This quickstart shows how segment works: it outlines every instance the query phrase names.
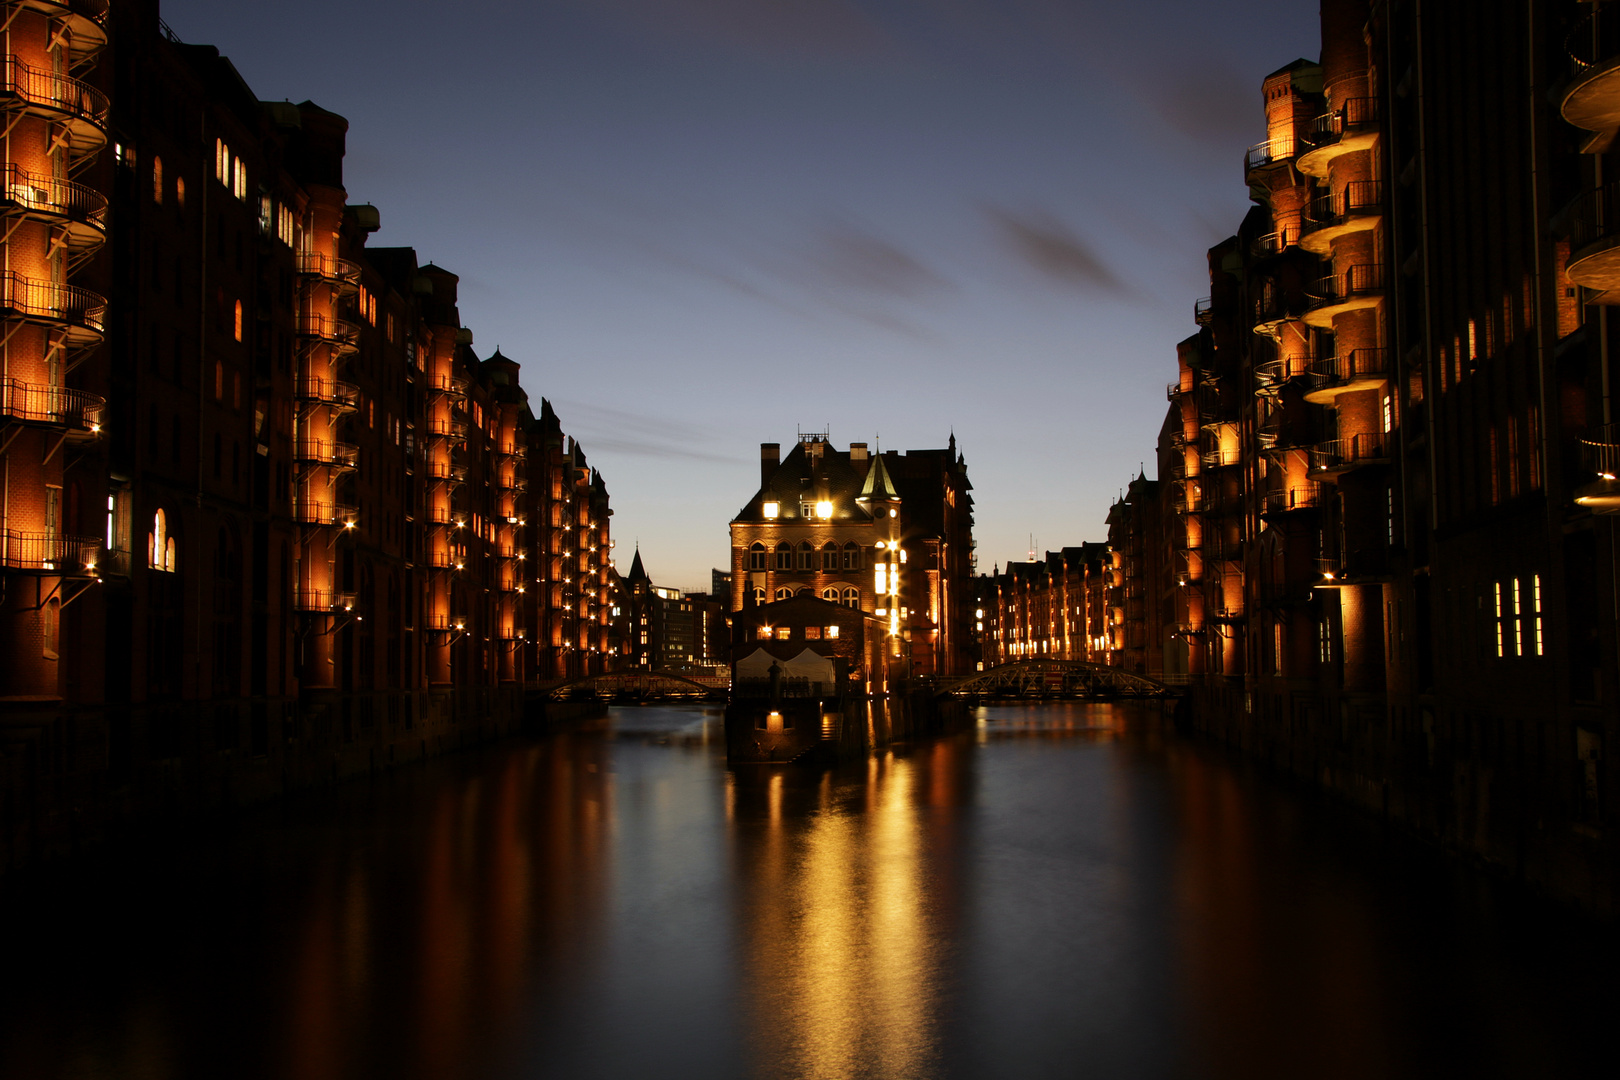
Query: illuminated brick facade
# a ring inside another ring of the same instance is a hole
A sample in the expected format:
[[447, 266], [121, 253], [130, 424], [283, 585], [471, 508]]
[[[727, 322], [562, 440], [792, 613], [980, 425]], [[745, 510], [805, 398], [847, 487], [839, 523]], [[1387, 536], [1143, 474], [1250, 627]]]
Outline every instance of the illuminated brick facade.
[[7, 214], [0, 464], [4, 471], [4, 592], [0, 596], [0, 722], [0, 866], [103, 816], [166, 803], [248, 800], [508, 730], [522, 718], [525, 690], [611, 664], [611, 512], [605, 485], [544, 400], [533, 410], [510, 358], [478, 355], [457, 311], [457, 277], [402, 248], [370, 248], [378, 211], [348, 202], [342, 171], [347, 121], [312, 104], [260, 103], [217, 50], [174, 41], [149, 0], [24, 0], [6, 6]]
[[906, 658], [912, 675], [952, 675], [973, 669], [972, 501], [965, 463], [952, 438], [947, 449], [874, 454], [862, 442], [840, 452], [821, 435], [805, 435], [783, 459], [778, 444], [762, 444], [761, 488], [731, 523], [731, 610], [807, 595], [860, 609], [889, 620], [892, 655]]

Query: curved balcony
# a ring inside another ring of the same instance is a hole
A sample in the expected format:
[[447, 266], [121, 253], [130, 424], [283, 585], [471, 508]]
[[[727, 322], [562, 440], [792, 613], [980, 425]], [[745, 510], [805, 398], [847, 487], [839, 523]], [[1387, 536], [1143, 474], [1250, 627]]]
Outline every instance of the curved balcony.
[[1380, 181], [1364, 180], [1347, 183], [1341, 192], [1322, 196], [1313, 200], [1303, 224], [1300, 246], [1315, 254], [1325, 256], [1331, 254], [1332, 242], [1338, 237], [1375, 228], [1382, 212], [1382, 187]]
[[1274, 231], [1259, 235], [1251, 243], [1251, 255], [1257, 259], [1265, 259], [1278, 256], [1299, 245], [1303, 227], [1303, 219], [1293, 215], [1273, 222], [1277, 227]]
[[1252, 185], [1260, 180], [1259, 174], [1267, 170], [1291, 163], [1301, 148], [1301, 142], [1291, 133], [1286, 135], [1263, 141], [1252, 146], [1245, 152], [1244, 167], [1245, 182]]
[[1579, 443], [1581, 465], [1596, 476], [1596, 480], [1577, 487], [1574, 493], [1576, 504], [1602, 514], [1620, 512], [1620, 425], [1611, 424], [1597, 429], [1590, 438], [1582, 438]]
[[1269, 518], [1319, 508], [1322, 502], [1321, 487], [1313, 482], [1303, 486], [1264, 492], [1262, 515]]
[[300, 401], [319, 404], [344, 412], [353, 412], [359, 408], [359, 388], [354, 384], [339, 380], [313, 377], [299, 379], [295, 393]]
[[514, 469], [509, 473], [503, 472], [498, 475], [496, 487], [504, 491], [521, 492], [527, 489], [526, 477], [522, 469]]
[[1252, 369], [1255, 382], [1255, 392], [1259, 397], [1275, 397], [1290, 377], [1289, 363], [1287, 359], [1280, 358], [1256, 363]]
[[317, 278], [330, 284], [342, 295], [349, 295], [358, 291], [361, 268], [356, 262], [311, 251], [304, 251], [297, 254], [297, 270], [300, 275]]
[[351, 470], [357, 468], [359, 448], [354, 444], [314, 438], [303, 438], [296, 443], [294, 458], [300, 464]]
[[467, 421], [458, 419], [430, 418], [426, 426], [426, 433], [429, 438], [448, 439], [459, 442], [466, 440], [468, 429]]
[[340, 357], [358, 351], [360, 331], [359, 325], [351, 321], [313, 312], [300, 312], [297, 317], [297, 331], [300, 336], [322, 342], [332, 347]]
[[1275, 336], [1281, 324], [1298, 319], [1304, 307], [1298, 301], [1292, 300], [1273, 282], [1268, 282], [1260, 290], [1254, 302], [1254, 323], [1252, 328], [1255, 333], [1267, 336]]
[[343, 592], [332, 589], [305, 589], [294, 592], [293, 607], [297, 612], [327, 614], [348, 612], [353, 610], [357, 597], [354, 592]]
[[451, 374], [433, 374], [428, 377], [426, 384], [427, 391], [431, 395], [446, 396], [454, 398], [465, 398], [468, 386], [468, 379]]
[[1345, 273], [1329, 275], [1318, 280], [1306, 288], [1308, 303], [1304, 318], [1308, 325], [1321, 328], [1331, 327], [1334, 317], [1348, 312], [1375, 306], [1381, 301], [1384, 291], [1384, 267], [1379, 264], [1362, 264], [1350, 267]]
[[1364, 465], [1388, 463], [1387, 437], [1384, 433], [1368, 432], [1345, 438], [1318, 443], [1310, 449], [1310, 465], [1313, 475], [1336, 475]]
[[43, 532], [8, 530], [3, 533], [3, 550], [0, 554], [0, 564], [8, 570], [76, 577], [94, 577], [101, 555], [102, 539], [98, 537], [72, 537]]
[[104, 194], [83, 184], [34, 175], [8, 163], [0, 174], [0, 213], [19, 215], [61, 228], [67, 246], [77, 251], [101, 245], [105, 241], [108, 200]]
[[1601, 292], [1620, 290], [1620, 183], [1610, 183], [1599, 189], [1585, 193], [1570, 203], [1560, 215], [1569, 239], [1571, 254], [1566, 273], [1572, 283]]
[[3, 69], [0, 73], [0, 105], [11, 111], [20, 110], [63, 126], [70, 135], [71, 150], [76, 156], [98, 150], [105, 144], [109, 103], [105, 94], [81, 80], [30, 66], [13, 54], [3, 56]]
[[430, 479], [438, 481], [447, 481], [458, 484], [465, 482], [467, 470], [465, 464], [459, 462], [438, 460], [428, 462], [425, 470], [426, 474]]
[[352, 504], [331, 502], [323, 502], [313, 499], [303, 498], [295, 501], [294, 516], [297, 522], [304, 525], [354, 527], [358, 517], [358, 507]]
[[1330, 163], [1340, 155], [1372, 148], [1378, 137], [1377, 100], [1373, 98], [1353, 98], [1345, 101], [1339, 109], [1316, 118], [1311, 124], [1305, 138], [1311, 148], [1297, 159], [1297, 166], [1302, 173], [1321, 179], [1327, 178]]
[[109, 0], [21, 0], [16, 6], [44, 14], [63, 23], [69, 32], [67, 36], [70, 66], [74, 67], [93, 56], [108, 44], [107, 25], [110, 5]]
[[1214, 316], [1212, 298], [1208, 296], [1195, 300], [1194, 317], [1195, 323], [1200, 326], [1210, 326]]
[[1339, 394], [1372, 389], [1389, 379], [1388, 349], [1383, 348], [1353, 349], [1348, 355], [1330, 357], [1312, 364], [1307, 373], [1307, 391], [1304, 396], [1306, 401], [1315, 404], [1330, 404]]
[[77, 441], [85, 441], [99, 437], [107, 405], [104, 398], [84, 391], [27, 382], [7, 378], [0, 381], [0, 415], [22, 423], [63, 428], [68, 438]]
[[1565, 40], [1565, 49], [1570, 61], [1571, 77], [1562, 90], [1559, 107], [1563, 118], [1576, 127], [1595, 132], [1620, 127], [1620, 9], [1606, 7], [1578, 21]]
[[82, 347], [99, 344], [104, 336], [107, 302], [105, 298], [86, 289], [23, 277], [13, 272], [0, 273], [0, 315], [50, 327], [62, 333], [69, 347]]
[[1166, 390], [1167, 400], [1173, 403], [1177, 401], [1184, 395], [1191, 393], [1190, 388], [1183, 388], [1179, 381], [1167, 384]]
[[1211, 449], [1202, 452], [1201, 459], [1203, 466], [1207, 469], [1235, 466], [1241, 463], [1242, 457], [1241, 453], [1236, 450]]

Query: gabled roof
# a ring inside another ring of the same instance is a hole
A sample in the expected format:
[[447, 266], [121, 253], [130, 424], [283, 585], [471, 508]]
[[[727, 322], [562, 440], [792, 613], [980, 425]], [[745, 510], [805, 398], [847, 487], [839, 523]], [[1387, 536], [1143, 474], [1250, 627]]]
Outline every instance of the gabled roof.
[[[790, 522], [798, 520], [801, 500], [816, 501], [825, 498], [834, 504], [832, 523], [867, 522], [871, 516], [867, 508], [856, 502], [867, 472], [866, 463], [852, 460], [847, 452], [837, 450], [829, 443], [819, 440], [805, 440], [794, 446], [755, 495], [739, 512], [733, 520], [737, 522], [765, 522], [763, 507], [767, 501], [779, 503], [779, 520]], [[807, 447], [812, 445], [817, 449], [814, 460]]]

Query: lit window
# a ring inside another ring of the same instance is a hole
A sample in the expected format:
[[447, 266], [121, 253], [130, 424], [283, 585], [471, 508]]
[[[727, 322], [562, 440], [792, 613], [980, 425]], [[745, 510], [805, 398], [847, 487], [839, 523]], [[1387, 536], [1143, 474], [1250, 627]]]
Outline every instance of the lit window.
[[153, 163], [153, 201], [160, 206], [163, 202], [164, 185], [163, 180], [163, 165], [160, 157], [154, 156]]
[[1532, 577], [1532, 613], [1534, 622], [1533, 629], [1533, 640], [1534, 654], [1538, 656], [1544, 656], [1541, 587], [1539, 574]]
[[822, 636], [822, 628], [818, 626], [808, 626], [804, 628], [804, 635], [806, 640], [819, 640]]
[[840, 635], [840, 627], [836, 625], [825, 627], [825, 637], [828, 639], [837, 639]]
[[829, 587], [822, 590], [821, 599], [835, 603], [840, 599], [840, 590], [836, 587]]
[[757, 637], [762, 640], [769, 640], [773, 635], [772, 627], [767, 626], [762, 626], [758, 628]]
[[763, 516], [768, 519], [777, 519], [780, 515], [780, 504], [775, 501], [768, 501], [763, 504]]
[[1499, 658], [1504, 656], [1505, 639], [1505, 631], [1503, 619], [1503, 593], [1502, 586], [1499, 582], [1494, 584], [1496, 628], [1496, 654]]
[[843, 605], [847, 607], [856, 608], [860, 607], [860, 594], [858, 589], [852, 588], [846, 588], [843, 593]]
[[818, 518], [824, 520], [831, 519], [833, 512], [833, 505], [830, 501], [822, 500], [815, 503], [815, 513]]
[[777, 627], [775, 631], [775, 636], [777, 640], [789, 640], [791, 637], [791, 628], [785, 626], [781, 627]]
[[243, 306], [241, 300], [236, 300], [234, 306], [234, 340], [241, 343], [243, 339]]
[[176, 203], [178, 208], [183, 211], [185, 207], [185, 182], [183, 177], [177, 176], [175, 179], [175, 185]]

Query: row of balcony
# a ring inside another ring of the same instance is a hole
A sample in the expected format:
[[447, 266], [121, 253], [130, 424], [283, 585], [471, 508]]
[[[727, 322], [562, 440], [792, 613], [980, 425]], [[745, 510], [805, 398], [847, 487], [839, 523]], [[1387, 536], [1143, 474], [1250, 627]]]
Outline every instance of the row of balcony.
[[314, 613], [338, 613], [352, 611], [356, 604], [357, 594], [353, 592], [345, 592], [333, 589], [305, 589], [294, 592], [293, 605], [295, 611]]
[[64, 536], [51, 532], [21, 531], [6, 529], [0, 542], [0, 564], [9, 570], [78, 576], [93, 576], [101, 557], [102, 538]]
[[1620, 8], [1606, 5], [1575, 24], [1565, 40], [1565, 48], [1570, 64], [1569, 78], [1563, 89], [1560, 102], [1560, 112], [1566, 121], [1584, 130], [1602, 132], [1620, 126]]
[[84, 391], [6, 378], [0, 381], [0, 416], [22, 422], [63, 428], [70, 438], [88, 439], [96, 437], [100, 432], [106, 409], [105, 398]]
[[97, 246], [105, 241], [109, 203], [106, 194], [84, 184], [32, 174], [14, 164], [6, 164], [0, 172], [0, 212], [35, 218], [62, 228], [67, 247], [79, 250]]
[[1255, 144], [1246, 151], [1244, 164], [1246, 183], [1255, 184], [1261, 171], [1291, 163], [1307, 176], [1326, 177], [1329, 162], [1340, 154], [1370, 147], [1377, 131], [1377, 101], [1373, 98], [1355, 98], [1346, 100], [1339, 108], [1314, 118], [1303, 129]]
[[6, 54], [0, 61], [0, 105], [12, 110], [18, 109], [62, 125], [70, 134], [71, 152], [78, 154], [98, 150], [105, 143], [109, 101], [101, 91], [80, 80], [29, 65], [13, 54]]
[[105, 298], [87, 289], [30, 278], [9, 271], [0, 274], [0, 314], [25, 321], [46, 325], [61, 332], [68, 346], [81, 347], [98, 344], [104, 336], [107, 302]]

